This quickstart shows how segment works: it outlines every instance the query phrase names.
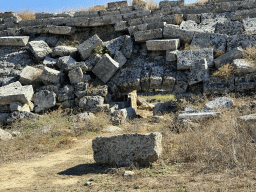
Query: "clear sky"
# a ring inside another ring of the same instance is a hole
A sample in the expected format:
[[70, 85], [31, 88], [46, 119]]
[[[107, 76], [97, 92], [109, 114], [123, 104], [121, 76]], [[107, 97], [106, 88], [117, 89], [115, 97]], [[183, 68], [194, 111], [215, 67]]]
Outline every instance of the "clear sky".
[[[103, 5], [109, 3], [107, 2], [121, 1], [119, 0], [0, 0], [0, 11], [4, 12], [5, 11], [20, 11], [26, 9], [27, 9], [39, 12], [44, 12], [42, 11], [49, 12], [53, 12], [57, 11], [59, 12], [71, 9], [73, 8], [74, 9], [85, 8], [97, 5]], [[197, 1], [195, 0], [185, 0], [186, 3], [191, 3]], [[161, 1], [159, 0], [155, 0], [155, 2], [159, 3]], [[133, 0], [127, 0], [131, 2]]]

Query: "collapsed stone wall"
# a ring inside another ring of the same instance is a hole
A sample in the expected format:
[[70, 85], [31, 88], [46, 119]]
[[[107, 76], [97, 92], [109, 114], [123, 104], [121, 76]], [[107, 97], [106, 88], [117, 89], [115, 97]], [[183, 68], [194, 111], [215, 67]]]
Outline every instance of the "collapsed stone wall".
[[[66, 107], [78, 106], [84, 110], [97, 111], [108, 110], [110, 103], [134, 90], [164, 89], [175, 95], [180, 95], [188, 93], [221, 94], [225, 93], [250, 91], [255, 89], [255, 68], [249, 61], [242, 59], [243, 49], [256, 44], [256, 37], [253, 33], [256, 29], [256, 0], [237, 1], [214, 1], [203, 5], [191, 6], [185, 6], [183, 1], [161, 1], [158, 9], [148, 10], [147, 5], [140, 5], [128, 6], [127, 1], [109, 3], [107, 10], [95, 11], [83, 11], [64, 13], [36, 13], [36, 19], [30, 20], [22, 20], [15, 12], [0, 13], [0, 83], [1, 111], [17, 110], [25, 107], [29, 111], [40, 112], [59, 103]], [[227, 78], [210, 76], [212, 72], [225, 64], [234, 62], [236, 73]], [[75, 37], [82, 43], [75, 47], [62, 45], [66, 39], [71, 39]], [[107, 51], [103, 56], [93, 53], [96, 46], [105, 47]], [[200, 49], [182, 50], [186, 43]], [[214, 53], [223, 52], [222, 56], [214, 59]], [[117, 109], [129, 107], [129, 105], [120, 104]], [[17, 81], [21, 83], [13, 83]]]

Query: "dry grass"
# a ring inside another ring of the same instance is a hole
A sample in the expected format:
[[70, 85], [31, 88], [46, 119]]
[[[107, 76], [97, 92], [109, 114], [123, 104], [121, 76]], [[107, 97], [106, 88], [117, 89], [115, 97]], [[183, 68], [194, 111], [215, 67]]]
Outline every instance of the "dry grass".
[[215, 72], [211, 75], [213, 76], [216, 77], [221, 77], [227, 79], [232, 75], [234, 74], [234, 68], [233, 64], [227, 64], [222, 66], [218, 69], [219, 70]]
[[190, 45], [192, 44], [185, 43], [184, 50], [189, 50], [200, 49], [200, 46], [199, 45], [193, 46]]
[[206, 0], [197, 0], [196, 2], [192, 3], [187, 3], [186, 6], [190, 6], [203, 5], [208, 3], [210, 1]]
[[243, 52], [243, 58], [246, 59], [254, 61], [256, 61], [256, 46], [249, 46], [251, 47], [247, 47]]
[[214, 58], [217, 58], [225, 53], [224, 51], [217, 51], [216, 53], [215, 51]]
[[97, 5], [93, 7], [87, 9], [87, 11], [95, 11], [106, 10], [107, 7], [104, 5]]
[[175, 17], [175, 21], [177, 25], [180, 25], [184, 20], [182, 16], [178, 14], [176, 14]]
[[19, 15], [22, 19], [23, 20], [29, 20], [36, 19], [35, 12], [28, 9], [26, 9], [16, 12], [18, 13], [18, 17]]
[[158, 8], [158, 4], [154, 1], [156, 0], [133, 0], [132, 5], [138, 5], [145, 4], [147, 6], [148, 10], [153, 10]]

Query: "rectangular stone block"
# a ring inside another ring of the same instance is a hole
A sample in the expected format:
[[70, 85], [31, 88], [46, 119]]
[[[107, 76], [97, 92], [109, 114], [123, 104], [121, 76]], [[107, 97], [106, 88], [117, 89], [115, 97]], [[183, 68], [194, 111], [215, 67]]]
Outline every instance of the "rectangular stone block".
[[74, 13], [74, 17], [89, 17], [87, 18], [95, 17], [99, 17], [99, 12], [97, 11], [79, 11]]
[[189, 81], [189, 85], [193, 85], [197, 83], [202, 82], [208, 78], [209, 78], [209, 71], [206, 59], [198, 59], [193, 62], [190, 67], [190, 72], [188, 76]]
[[193, 62], [199, 59], [203, 59], [206, 58], [207, 63], [209, 67], [213, 67], [214, 66], [213, 59], [214, 61], [213, 53], [213, 49], [209, 48], [206, 48], [202, 49], [196, 49], [192, 50], [178, 51], [177, 56], [177, 69], [180, 70], [190, 69], [191, 66]]
[[52, 53], [52, 50], [51, 49], [46, 42], [41, 40], [42, 41], [31, 41], [28, 43], [30, 51], [31, 51], [36, 58], [37, 60], [42, 61], [43, 61], [48, 54]]
[[163, 33], [162, 29], [153, 29], [155, 30], [139, 31], [134, 33], [135, 41], [145, 41], [153, 39], [158, 39], [163, 37]]
[[244, 28], [246, 32], [252, 32], [256, 31], [256, 18], [246, 18], [248, 19], [244, 19], [242, 20]]
[[252, 18], [256, 17], [256, 10], [254, 7], [253, 9], [239, 10], [237, 10], [231, 13], [231, 19], [234, 21], [242, 21], [244, 19], [248, 18]]
[[255, 61], [251, 61], [246, 59], [235, 59], [233, 62], [235, 68], [236, 74], [241, 74], [252, 73], [256, 71], [256, 66], [254, 62]]
[[28, 26], [42, 25], [43, 24], [43, 20], [41, 19], [33, 19], [31, 20], [23, 20], [19, 22], [19, 27]]
[[253, 46], [256, 44], [256, 37], [255, 35], [243, 34], [241, 35], [233, 35], [228, 37], [227, 40], [227, 50], [229, 51], [238, 47], [242, 47], [240, 48], [245, 49], [248, 47]]
[[108, 54], [104, 54], [101, 59], [96, 65], [93, 69], [92, 72], [98, 77], [105, 83], [107, 83], [119, 68], [119, 63], [112, 59]]
[[152, 40], [146, 41], [146, 45], [148, 50], [177, 50], [179, 48], [180, 44], [180, 43], [179, 39], [166, 39], [162, 40]]
[[118, 21], [120, 22], [116, 22], [115, 25], [115, 31], [123, 31], [128, 30], [128, 28], [127, 21]]
[[0, 88], [0, 103], [1, 105], [10, 104], [15, 102], [19, 102], [24, 104], [30, 102], [32, 98], [34, 93], [32, 85], [26, 85], [28, 86], [16, 87], [10, 87], [6, 88], [5, 86], [1, 87]]
[[212, 111], [201, 111], [197, 112], [189, 112], [181, 113], [178, 115], [178, 119], [203, 119], [213, 117], [217, 117], [221, 115], [221, 113], [220, 112]]
[[28, 42], [29, 38], [29, 36], [9, 36], [7, 37], [0, 37], [0, 46], [26, 46]]
[[96, 137], [92, 142], [92, 146], [94, 153], [94, 159], [96, 163], [103, 164], [107, 164], [121, 166], [129, 166], [133, 163], [138, 163], [142, 165], [147, 165], [152, 162], [156, 161], [161, 156], [162, 152], [162, 144], [161, 146], [162, 135], [161, 133], [155, 132], [156, 133], [138, 134], [139, 133], [132, 134], [128, 134], [120, 135], [105, 137]]
[[171, 50], [167, 50], [166, 53], [166, 61], [173, 62], [171, 61], [176, 61], [177, 59], [177, 55], [178, 51], [177, 50], [175, 51]]
[[44, 84], [48, 85], [46, 84], [61, 84], [64, 80], [64, 78], [65, 74], [59, 71], [46, 67], [44, 67], [43, 71], [40, 77], [40, 78], [44, 83]]
[[255, 90], [256, 84], [256, 78], [255, 73], [250, 73], [248, 74], [243, 74], [245, 75], [235, 77], [235, 85], [236, 91], [241, 92], [243, 92], [247, 90]]
[[140, 17], [147, 16], [151, 14], [151, 11], [132, 11], [134, 12], [124, 14], [122, 15], [124, 20], [134, 19]]
[[42, 69], [34, 68], [35, 67], [26, 66], [22, 71], [20, 75], [20, 80], [19, 80], [22, 84], [29, 85], [33, 85], [38, 82], [40, 77], [42, 73]]
[[81, 44], [77, 46], [77, 48], [79, 52], [80, 53], [83, 60], [85, 60], [91, 55], [94, 48], [103, 44], [102, 40], [99, 38], [97, 34], [93, 36], [89, 39], [85, 41]]
[[52, 34], [65, 35], [69, 35], [75, 32], [75, 28], [66, 26], [58, 26], [48, 25], [47, 28], [49, 33]]

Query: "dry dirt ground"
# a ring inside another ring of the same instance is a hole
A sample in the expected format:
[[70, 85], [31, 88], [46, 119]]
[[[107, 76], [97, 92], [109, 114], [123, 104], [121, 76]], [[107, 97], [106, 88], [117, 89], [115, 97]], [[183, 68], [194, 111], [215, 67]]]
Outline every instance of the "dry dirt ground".
[[[92, 137], [84, 140], [76, 140], [72, 148], [46, 154], [27, 160], [19, 161], [0, 165], [0, 191], [47, 191], [51, 192], [60, 191], [176, 191], [180, 192], [191, 191], [255, 191], [256, 187], [256, 177], [255, 173], [249, 172], [236, 174], [235, 171], [230, 172], [224, 170], [223, 173], [213, 173], [209, 174], [197, 173], [190, 171], [189, 165], [180, 164], [170, 165], [164, 165], [161, 161], [154, 163], [151, 167], [139, 168], [131, 167], [136, 174], [131, 177], [123, 177], [124, 168], [114, 169], [119, 171], [113, 173], [111, 167], [98, 165], [94, 163], [93, 156], [93, 152], [91, 147]], [[84, 184], [90, 180], [91, 185], [87, 186]]]

